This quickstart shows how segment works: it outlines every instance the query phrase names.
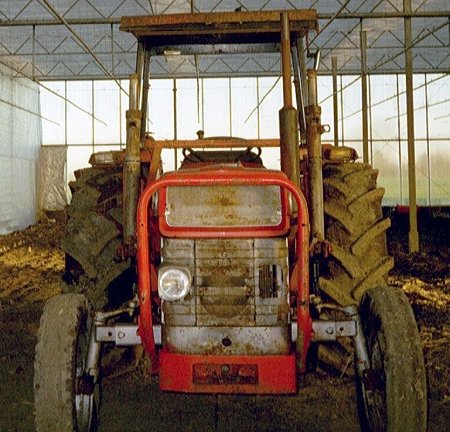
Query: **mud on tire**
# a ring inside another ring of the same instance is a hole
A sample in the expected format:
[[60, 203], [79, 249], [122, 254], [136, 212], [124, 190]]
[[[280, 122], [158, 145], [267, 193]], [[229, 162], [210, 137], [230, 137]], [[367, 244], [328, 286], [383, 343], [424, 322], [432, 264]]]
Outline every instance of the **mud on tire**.
[[34, 369], [34, 398], [36, 414], [36, 428], [38, 432], [56, 431], [61, 432], [93, 432], [96, 428], [97, 408], [93, 394], [89, 396], [83, 395], [78, 397], [84, 398], [85, 404], [77, 408], [77, 385], [78, 375], [84, 371], [89, 340], [90, 320], [88, 313], [88, 303], [85, 296], [78, 294], [63, 294], [50, 299], [45, 306], [38, 333]]
[[386, 240], [386, 231], [390, 224], [390, 220], [382, 216], [381, 200], [384, 194], [384, 188], [377, 188], [376, 183], [378, 172], [369, 165], [361, 163], [345, 163], [345, 164], [325, 166], [323, 174], [324, 186], [325, 237], [331, 243], [333, 250], [327, 264], [326, 271], [320, 282], [322, 290], [339, 304], [343, 305], [358, 303], [365, 290], [371, 287], [385, 284], [388, 271], [393, 267], [393, 259], [387, 255]]
[[416, 432], [425, 432], [427, 421], [427, 396], [426, 375], [421, 344], [414, 316], [406, 295], [399, 288], [385, 287], [376, 287], [365, 292], [360, 305], [360, 314], [371, 368], [357, 380], [357, 386], [362, 424], [362, 429], [372, 432], [384, 431], [389, 432], [403, 431]]
[[72, 194], [72, 201], [68, 211], [68, 218], [66, 234], [62, 241], [62, 248], [66, 255], [65, 271], [63, 278], [63, 291], [84, 293], [97, 310], [108, 304], [115, 305], [130, 297], [134, 274], [129, 263], [118, 259], [117, 248], [121, 245], [122, 231], [122, 201], [123, 191], [121, 167], [108, 167], [106, 168], [86, 168], [75, 172], [76, 181], [70, 183]]

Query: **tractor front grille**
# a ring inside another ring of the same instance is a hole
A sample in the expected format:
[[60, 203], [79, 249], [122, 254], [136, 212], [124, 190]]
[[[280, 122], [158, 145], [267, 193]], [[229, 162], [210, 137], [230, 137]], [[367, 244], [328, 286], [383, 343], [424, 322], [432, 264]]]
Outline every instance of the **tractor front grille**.
[[165, 265], [186, 266], [190, 268], [194, 276], [191, 294], [184, 299], [176, 302], [164, 302], [163, 307], [165, 325], [198, 326], [218, 326], [239, 327], [287, 325], [289, 319], [287, 247], [286, 239], [274, 239], [163, 239], [162, 259]]

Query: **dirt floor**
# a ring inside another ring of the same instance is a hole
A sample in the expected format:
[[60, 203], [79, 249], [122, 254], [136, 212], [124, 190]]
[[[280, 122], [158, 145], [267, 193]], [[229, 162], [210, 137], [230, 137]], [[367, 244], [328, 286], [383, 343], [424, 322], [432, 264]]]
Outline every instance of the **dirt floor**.
[[[103, 404], [100, 419], [100, 431], [245, 431], [358, 431], [359, 427], [353, 378], [347, 373], [340, 375], [319, 371], [308, 376], [306, 384], [296, 396], [284, 397], [236, 396], [219, 396], [164, 394], [158, 391], [156, 381], [133, 372], [106, 376], [104, 380]], [[0, 378], [0, 432], [33, 431], [33, 397], [32, 386], [34, 349], [39, 319], [44, 301], [60, 292], [59, 281], [63, 266], [63, 255], [59, 247], [63, 224], [50, 220], [19, 232], [0, 237]], [[423, 252], [411, 256], [405, 253], [406, 233], [404, 217], [393, 215], [394, 224], [398, 228], [389, 232], [389, 250], [396, 258], [397, 264], [390, 278], [390, 284], [402, 287], [408, 296], [415, 312], [424, 349], [429, 389], [429, 431], [438, 432], [448, 431], [450, 423], [450, 326], [449, 313], [450, 291], [450, 222], [445, 213], [438, 218], [425, 219], [427, 230], [421, 238]]]

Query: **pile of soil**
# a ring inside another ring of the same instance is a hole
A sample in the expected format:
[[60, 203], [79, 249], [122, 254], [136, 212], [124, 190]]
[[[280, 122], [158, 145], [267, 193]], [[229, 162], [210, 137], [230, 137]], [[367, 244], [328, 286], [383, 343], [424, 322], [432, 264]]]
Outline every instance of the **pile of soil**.
[[[177, 430], [254, 430], [292, 430], [296, 421], [298, 430], [318, 431], [335, 430], [357, 431], [359, 427], [356, 412], [356, 399], [352, 380], [347, 376], [329, 376], [317, 373], [309, 377], [308, 386], [300, 391], [298, 396], [272, 398], [232, 396], [194, 396], [158, 394], [155, 383], [146, 378], [121, 375], [105, 380], [105, 393], [100, 430], [170, 430], [170, 424], [177, 424]], [[22, 231], [0, 237], [0, 373], [3, 390], [0, 394], [0, 431], [33, 431], [33, 393], [32, 388], [34, 349], [39, 319], [44, 301], [60, 292], [60, 280], [64, 265], [64, 256], [59, 246], [64, 230], [64, 223], [54, 220], [47, 220]], [[449, 309], [450, 297], [449, 244], [443, 234], [430, 240], [427, 236], [421, 238], [423, 248], [421, 254], [407, 255], [404, 229], [395, 226], [389, 233], [389, 249], [398, 262], [389, 279], [390, 284], [401, 287], [407, 294], [416, 316], [424, 351], [429, 384], [430, 431], [442, 432], [447, 430], [450, 423], [450, 328]], [[152, 424], [148, 417], [154, 417], [153, 406], [163, 410]], [[275, 415], [274, 406], [278, 407]]]

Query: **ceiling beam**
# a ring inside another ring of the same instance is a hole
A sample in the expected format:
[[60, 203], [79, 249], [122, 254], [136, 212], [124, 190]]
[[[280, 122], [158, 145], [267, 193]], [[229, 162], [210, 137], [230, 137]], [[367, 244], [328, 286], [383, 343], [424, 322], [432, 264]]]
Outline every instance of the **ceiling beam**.
[[[388, 19], [411, 18], [450, 18], [450, 11], [417, 11], [409, 13], [401, 12], [381, 12], [359, 13], [342, 13], [338, 16], [330, 13], [318, 13], [318, 19], [323, 20], [329, 20], [333, 18], [337, 20], [342, 19]], [[0, 27], [33, 26], [58, 26], [63, 25], [60, 20], [54, 19], [42, 19], [34, 20], [30, 19], [20, 20], [0, 20]], [[70, 25], [81, 25], [120, 24], [120, 17], [113, 18], [91, 18], [65, 19], [66, 23]]]

